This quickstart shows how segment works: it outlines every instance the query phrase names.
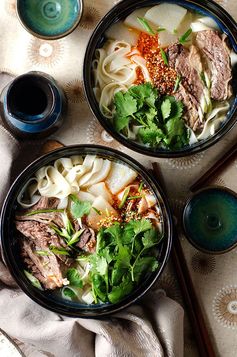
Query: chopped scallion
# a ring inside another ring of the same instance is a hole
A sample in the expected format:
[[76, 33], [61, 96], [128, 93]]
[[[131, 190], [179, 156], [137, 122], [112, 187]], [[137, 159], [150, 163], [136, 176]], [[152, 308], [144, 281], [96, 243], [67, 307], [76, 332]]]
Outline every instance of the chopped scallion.
[[102, 214], [100, 210], [99, 211], [96, 207], [92, 207], [92, 208], [97, 214], [101, 215]]
[[39, 280], [34, 276], [30, 273], [28, 271], [24, 270], [24, 273], [27, 278], [31, 283], [32, 285], [40, 290], [44, 290], [43, 289], [41, 285]]
[[140, 194], [144, 185], [144, 182], [141, 182], [138, 189], [138, 191]]
[[177, 91], [182, 78], [179, 74], [176, 79], [175, 85], [174, 88], [174, 92], [176, 92]]
[[158, 34], [160, 32], [166, 31], [166, 29], [164, 28], [158, 28], [157, 30]]
[[188, 37], [191, 35], [192, 31], [191, 27], [190, 29], [187, 30], [179, 39], [179, 43], [183, 44], [187, 42], [188, 41]]
[[124, 192], [121, 202], [119, 205], [119, 209], [121, 209], [124, 205], [128, 196], [130, 189], [130, 187], [127, 187]]
[[68, 242], [67, 245], [70, 246], [78, 242], [80, 239], [81, 234], [84, 232], [84, 229], [80, 229], [82, 230], [77, 231], [71, 238]]
[[51, 245], [50, 248], [51, 252], [52, 252], [57, 255], [70, 255], [69, 252], [68, 250], [67, 252], [67, 250], [63, 248], [59, 248]]
[[126, 199], [130, 200], [137, 199], [144, 197], [142, 195], [138, 195], [136, 196], [131, 196]]
[[137, 17], [138, 22], [142, 25], [146, 32], [147, 31], [149, 34], [154, 35], [155, 35], [155, 33], [152, 29], [149, 24], [146, 20], [146, 19], [141, 17]]
[[167, 56], [165, 52], [161, 47], [160, 49], [161, 55], [163, 60], [166, 65], [168, 65], [168, 60]]
[[30, 212], [25, 214], [25, 216], [30, 216], [42, 213], [46, 213], [57, 212], [64, 212], [64, 210], [62, 209], [44, 209], [40, 210], [32, 211]]
[[47, 250], [37, 250], [34, 252], [38, 255], [43, 256], [47, 256], [51, 255], [51, 252]]

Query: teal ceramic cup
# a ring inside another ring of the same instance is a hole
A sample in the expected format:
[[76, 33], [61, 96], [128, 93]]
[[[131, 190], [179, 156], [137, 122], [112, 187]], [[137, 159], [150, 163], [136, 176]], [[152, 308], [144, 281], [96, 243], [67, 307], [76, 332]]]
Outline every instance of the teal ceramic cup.
[[207, 253], [218, 254], [229, 251], [237, 245], [237, 194], [229, 189], [222, 187], [214, 186], [210, 186], [195, 193], [191, 199], [187, 203], [184, 209], [183, 216], [183, 225], [185, 234], [190, 243], [198, 249]]
[[18, 16], [24, 28], [30, 32], [33, 35], [40, 38], [49, 40], [61, 38], [69, 34], [76, 28], [80, 21], [82, 14], [83, 5], [82, 0], [17, 0], [17, 10]]

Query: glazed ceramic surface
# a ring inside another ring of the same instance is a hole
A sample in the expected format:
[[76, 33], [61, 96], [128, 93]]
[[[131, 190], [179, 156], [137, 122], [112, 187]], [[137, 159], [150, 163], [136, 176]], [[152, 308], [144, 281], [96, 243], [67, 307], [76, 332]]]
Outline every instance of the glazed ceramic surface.
[[3, 103], [3, 117], [6, 123], [16, 136], [24, 138], [34, 138], [46, 136], [57, 130], [61, 126], [63, 119], [63, 112], [65, 111], [66, 103], [64, 94], [52, 77], [42, 72], [27, 72], [29, 73], [17, 77], [4, 89], [1, 95]]
[[[110, 121], [102, 115], [93, 90], [94, 82], [92, 67], [92, 62], [94, 58], [96, 49], [102, 47], [105, 40], [105, 32], [114, 23], [124, 19], [134, 10], [139, 8], [153, 6], [165, 2], [161, 0], [143, 0], [138, 2], [133, 0], [124, 0], [115, 5], [102, 19], [94, 31], [89, 41], [84, 60], [84, 84], [88, 102], [93, 113], [100, 123], [109, 134], [122, 144], [130, 149], [142, 154], [157, 157], [182, 157], [200, 152], [216, 143], [233, 127], [236, 122], [237, 102], [237, 94], [236, 82], [233, 82], [234, 95], [230, 109], [227, 115], [227, 119], [214, 135], [196, 143], [174, 151], [161, 148], [156, 149], [147, 147], [133, 141], [129, 140], [122, 135], [115, 131]], [[237, 53], [237, 25], [233, 18], [221, 7], [216, 3], [212, 1], [194, 0], [170, 0], [166, 2], [177, 4], [193, 11], [196, 11], [204, 16], [210, 16], [217, 22], [221, 30], [226, 33], [233, 49]], [[233, 76], [235, 78], [236, 69], [235, 68]]]
[[216, 254], [224, 252], [229, 250], [237, 244], [237, 197], [235, 193], [225, 188], [217, 187], [210, 187], [199, 191], [188, 202], [184, 210], [183, 219], [184, 229], [187, 237], [193, 245], [199, 249]]
[[62, 0], [18, 0], [17, 5], [17, 9], [19, 17], [24, 27], [35, 35], [39, 37], [51, 39], [59, 38], [64, 36], [71, 32], [78, 24], [80, 20], [82, 11], [82, 0], [72, 0], [68, 1]]
[[[166, 198], [155, 179], [137, 162], [128, 156], [117, 151], [100, 146], [90, 145], [79, 145], [77, 146], [67, 147], [57, 150], [42, 157], [27, 167], [20, 175], [12, 186], [6, 199], [2, 210], [1, 223], [1, 245], [5, 261], [11, 273], [22, 290], [37, 303], [50, 310], [64, 315], [83, 317], [99, 317], [111, 314], [120, 310], [128, 306], [146, 293], [161, 274], [164, 268], [167, 263], [171, 247], [173, 230], [171, 215]], [[164, 236], [162, 241], [158, 248], [158, 252], [159, 268], [144, 279], [142, 283], [130, 294], [121, 301], [115, 304], [105, 304], [85, 305], [63, 299], [59, 296], [57, 296], [49, 290], [42, 291], [32, 286], [23, 271], [24, 267], [20, 253], [19, 241], [16, 237], [16, 234], [13, 222], [17, 205], [16, 199], [29, 178], [33, 176], [36, 171], [42, 167], [60, 158], [75, 155], [98, 155], [109, 159], [116, 160], [130, 167], [141, 175], [143, 181], [151, 187], [160, 205], [163, 218]]]

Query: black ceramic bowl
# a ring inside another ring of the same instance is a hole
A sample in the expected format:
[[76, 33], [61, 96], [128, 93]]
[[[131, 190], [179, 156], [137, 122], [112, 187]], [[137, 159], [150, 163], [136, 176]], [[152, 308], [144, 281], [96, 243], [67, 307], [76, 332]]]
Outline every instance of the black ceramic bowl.
[[[216, 20], [223, 32], [227, 34], [231, 45], [234, 51], [237, 52], [237, 25], [233, 18], [220, 6], [212, 0], [205, 1], [201, 0], [171, 0], [167, 1], [161, 0], [142, 0], [138, 1], [130, 0], [123, 0], [115, 6], [104, 16], [95, 29], [91, 36], [85, 53], [83, 74], [84, 78], [84, 86], [88, 102], [93, 113], [107, 132], [119, 142], [130, 149], [145, 155], [157, 157], [181, 157], [197, 153], [206, 149], [216, 143], [233, 127], [236, 122], [237, 102], [237, 83], [233, 81], [234, 95], [231, 107], [227, 115], [226, 120], [216, 133], [207, 139], [186, 147], [174, 151], [162, 149], [155, 149], [149, 148], [129, 140], [122, 135], [115, 131], [109, 120], [104, 117], [101, 113], [93, 91], [93, 84], [92, 63], [96, 48], [102, 47], [105, 40], [104, 32], [114, 23], [124, 19], [132, 12], [136, 9], [143, 7], [153, 6], [165, 2], [178, 4], [191, 10], [197, 11], [205, 16], [210, 16]], [[237, 70], [235, 67], [233, 78], [236, 78]]]
[[[167, 201], [158, 184], [152, 176], [138, 163], [126, 155], [114, 150], [100, 146], [88, 145], [79, 145], [59, 149], [40, 158], [28, 166], [20, 175], [13, 184], [7, 196], [3, 206], [1, 218], [1, 244], [4, 260], [9, 270], [21, 289], [31, 298], [36, 302], [45, 308], [58, 313], [70, 316], [99, 318], [106, 315], [116, 312], [128, 306], [146, 293], [158, 278], [163, 270], [167, 262], [171, 248], [173, 228], [172, 227], [172, 220]], [[41, 291], [31, 285], [23, 272], [24, 267], [19, 252], [19, 241], [16, 237], [14, 225], [14, 220], [15, 210], [17, 206], [16, 198], [27, 181], [40, 168], [60, 158], [76, 155], [96, 154], [113, 160], [117, 160], [129, 166], [140, 174], [144, 181], [151, 187], [159, 202], [164, 222], [164, 238], [159, 246], [158, 259], [160, 263], [157, 271], [151, 274], [129, 295], [120, 302], [115, 304], [91, 305], [84, 305], [77, 303], [64, 300], [49, 291]]]

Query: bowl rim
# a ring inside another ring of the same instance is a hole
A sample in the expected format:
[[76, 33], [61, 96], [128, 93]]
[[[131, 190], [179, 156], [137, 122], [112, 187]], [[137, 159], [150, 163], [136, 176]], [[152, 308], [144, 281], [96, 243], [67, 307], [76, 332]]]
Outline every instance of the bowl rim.
[[83, 0], [77, 0], [77, 1], [80, 6], [80, 11], [77, 16], [77, 20], [74, 23], [72, 27], [62, 33], [55, 35], [49, 36], [51, 35], [44, 35], [37, 32], [36, 32], [29, 27], [23, 19], [21, 15], [20, 4], [21, 0], [17, 0], [16, 12], [17, 14], [18, 19], [23, 28], [32, 35], [40, 39], [47, 40], [57, 40], [67, 36], [75, 30], [79, 24], [82, 18], [84, 10], [84, 4]]
[[218, 185], [210, 185], [205, 187], [204, 187], [196, 191], [189, 197], [184, 206], [181, 219], [182, 221], [182, 226], [184, 234], [187, 239], [192, 246], [198, 250], [204, 253], [214, 255], [220, 255], [228, 252], [235, 248], [237, 245], [237, 241], [230, 246], [229, 248], [222, 250], [216, 250], [218, 251], [210, 250], [206, 249], [200, 246], [192, 240], [189, 234], [188, 234], [186, 225], [187, 211], [193, 199], [197, 197], [200, 194], [206, 191], [210, 191], [215, 190], [228, 193], [229, 194], [237, 199], [237, 193], [230, 189], [230, 188]]
[[[212, 0], [204, 3], [202, 0], [142, 0], [135, 2], [132, 0], [122, 0], [110, 9], [102, 18], [95, 28], [91, 35], [86, 48], [83, 64], [83, 82], [84, 90], [88, 104], [92, 113], [106, 131], [116, 140], [123, 145], [131, 150], [144, 155], [159, 158], [178, 158], [196, 154], [201, 152], [216, 144], [220, 140], [237, 124], [237, 93], [233, 99], [233, 103], [230, 109], [231, 111], [228, 120], [222, 124], [214, 135], [193, 145], [190, 145], [175, 151], [171, 151], [159, 149], [155, 150], [144, 145], [140, 145], [132, 140], [129, 140], [115, 131], [110, 123], [101, 113], [91, 85], [91, 80], [92, 76], [90, 66], [94, 56], [94, 52], [106, 29], [121, 18], [120, 12], [123, 8], [123, 14], [129, 7], [130, 12], [140, 7], [152, 6], [163, 2], [174, 3], [182, 6], [187, 6], [191, 4], [192, 6], [203, 9], [203, 11], [208, 12], [220, 19], [223, 24], [227, 27], [232, 37], [232, 41], [235, 42], [235, 50], [237, 53], [237, 23], [229, 13], [221, 6]], [[221, 20], [219, 16], [223, 18]]]
[[[168, 261], [172, 244], [173, 232], [173, 224], [172, 217], [167, 198], [155, 177], [138, 162], [129, 156], [114, 149], [99, 145], [82, 145], [69, 146], [57, 149], [38, 158], [28, 165], [13, 182], [4, 201], [0, 219], [1, 224], [0, 231], [0, 245], [2, 250], [3, 260], [12, 275], [24, 293], [41, 306], [49, 310], [66, 316], [88, 318], [99, 318], [110, 315], [127, 307], [142, 297], [153, 285], [157, 280], [163, 271]], [[37, 289], [33, 287], [25, 277], [23, 282], [23, 280], [17, 271], [18, 264], [14, 260], [14, 254], [7, 239], [11, 214], [17, 194], [27, 180], [34, 174], [36, 170], [48, 163], [54, 161], [60, 157], [64, 157], [74, 155], [75, 151], [82, 155], [91, 150], [98, 153], [98, 155], [110, 157], [120, 161], [134, 169], [138, 169], [138, 172], [151, 187], [159, 201], [160, 206], [164, 217], [165, 236], [164, 247], [161, 248], [162, 254], [162, 260], [157, 271], [151, 274], [145, 281], [144, 285], [137, 286], [132, 293], [116, 304], [104, 304], [97, 308], [97, 310], [92, 307], [88, 314], [87, 306], [77, 309], [63, 304], [58, 301], [54, 305], [50, 304], [50, 299]], [[142, 287], [142, 291], [138, 290]]]

